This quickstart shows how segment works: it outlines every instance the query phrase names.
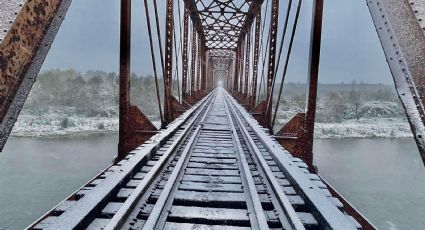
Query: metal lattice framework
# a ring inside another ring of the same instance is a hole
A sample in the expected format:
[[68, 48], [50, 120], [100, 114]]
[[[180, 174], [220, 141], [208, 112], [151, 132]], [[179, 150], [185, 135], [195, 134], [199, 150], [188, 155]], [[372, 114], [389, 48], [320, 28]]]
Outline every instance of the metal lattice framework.
[[230, 0], [224, 1], [198, 0], [196, 2], [197, 12], [201, 20], [202, 30], [205, 36], [207, 48], [231, 49], [235, 49], [237, 46], [238, 39], [243, 28], [243, 24], [246, 19], [252, 3], [243, 0], [235, 1]]
[[240, 39], [245, 33], [250, 26], [255, 16], [263, 1], [227, 0], [192, 0], [194, 1], [187, 0], [186, 2], [196, 26], [198, 32], [202, 34], [207, 49], [226, 49], [235, 50], [239, 43]]

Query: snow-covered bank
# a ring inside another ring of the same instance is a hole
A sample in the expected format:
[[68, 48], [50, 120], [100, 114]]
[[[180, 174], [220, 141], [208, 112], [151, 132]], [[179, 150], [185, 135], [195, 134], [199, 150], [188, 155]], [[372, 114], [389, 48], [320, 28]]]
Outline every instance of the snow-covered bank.
[[[110, 133], [117, 132], [119, 127], [119, 121], [118, 117], [92, 117], [73, 115], [67, 115], [60, 113], [51, 112], [41, 115], [21, 114], [12, 131], [11, 136], [20, 137], [42, 137], [53, 136], [76, 135], [81, 135], [95, 133]], [[159, 121], [154, 121], [152, 123], [157, 127], [161, 126]]]
[[53, 113], [48, 113], [42, 116], [25, 114], [21, 114], [12, 131], [11, 136], [24, 137], [58, 136], [67, 135], [78, 135], [88, 133], [109, 133], [118, 131], [118, 124], [119, 122], [117, 117], [93, 117], [71, 116], [63, 116], [63, 114]]
[[316, 123], [315, 130], [315, 137], [318, 138], [401, 138], [412, 137], [412, 133], [409, 126], [408, 122], [402, 119], [398, 118], [381, 118], [377, 119], [370, 119], [350, 120], [344, 121], [340, 123]]
[[[59, 113], [48, 113], [41, 116], [37, 115], [22, 114], [15, 125], [11, 135], [19, 137], [57, 136], [66, 135], [78, 135], [92, 133], [109, 133], [118, 131], [118, 117], [89, 117], [73, 115], [69, 116], [65, 116]], [[372, 137], [377, 138], [403, 138], [412, 136], [409, 125], [406, 121], [400, 118], [381, 118], [379, 119], [371, 119], [347, 120], [340, 123], [316, 123], [315, 134], [315, 138], [368, 138]], [[160, 125], [158, 121], [153, 122], [156, 126]]]

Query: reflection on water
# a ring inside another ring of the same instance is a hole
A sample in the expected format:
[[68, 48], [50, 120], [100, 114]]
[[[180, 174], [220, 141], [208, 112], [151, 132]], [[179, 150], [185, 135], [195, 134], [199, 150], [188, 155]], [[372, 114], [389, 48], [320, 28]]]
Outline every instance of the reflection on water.
[[[376, 225], [382, 229], [423, 229], [425, 222], [423, 215], [425, 211], [425, 171], [413, 140], [407, 139], [392, 140], [384, 139], [347, 139], [343, 140], [315, 140], [315, 158], [321, 174], [332, 184]], [[8, 142], [4, 151], [0, 155], [0, 229], [21, 229], [25, 227], [81, 186], [100, 171], [109, 165], [117, 149], [117, 135], [92, 135], [83, 137], [37, 138], [11, 138]]]

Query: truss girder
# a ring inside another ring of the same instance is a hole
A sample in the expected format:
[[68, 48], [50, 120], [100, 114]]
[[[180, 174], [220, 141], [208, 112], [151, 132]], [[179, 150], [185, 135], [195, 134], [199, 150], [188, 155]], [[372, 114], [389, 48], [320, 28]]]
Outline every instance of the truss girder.
[[254, 1], [236, 0], [186, 0], [186, 7], [188, 8], [198, 32], [202, 33], [202, 37], [205, 43], [206, 49], [222, 49], [235, 50], [240, 43], [240, 38], [246, 34], [249, 29], [259, 10], [263, 1], [261, 0]]

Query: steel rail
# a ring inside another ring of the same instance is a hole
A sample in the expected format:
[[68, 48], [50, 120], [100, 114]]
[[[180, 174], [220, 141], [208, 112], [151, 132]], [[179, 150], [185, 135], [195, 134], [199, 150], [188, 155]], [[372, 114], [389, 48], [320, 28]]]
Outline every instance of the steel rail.
[[197, 115], [187, 126], [182, 132], [182, 133], [167, 150], [164, 154], [146, 175], [130, 196], [129, 196], [121, 207], [113, 217], [110, 221], [108, 225], [103, 229], [107, 230], [118, 229], [125, 223], [126, 219], [131, 213], [144, 193], [145, 193], [160, 171], [165, 166], [167, 161], [184, 140], [186, 136], [193, 127], [197, 122], [197, 118], [203, 114], [202, 111], [206, 106], [211, 104], [213, 98], [216, 93], [214, 90], [213, 94], [210, 94], [208, 100], [199, 109], [200, 111]]
[[[243, 108], [226, 92], [226, 96], [230, 104], [233, 105], [232, 109], [237, 115], [239, 111], [240, 115], [236, 116], [239, 123], [250, 143], [255, 148], [255, 153], [259, 155], [259, 159], [262, 159], [262, 163], [269, 172], [271, 171], [267, 164], [261, 156], [258, 148], [241, 120], [241, 115], [246, 120], [247, 125], [251, 128], [253, 133], [258, 139], [270, 154], [281, 171], [284, 172], [287, 178], [301, 195], [309, 206], [323, 229], [330, 229], [353, 230], [357, 229], [331, 201], [324, 193], [320, 192], [320, 188], [309, 180], [306, 175], [290, 158], [290, 154], [285, 150], [265, 132]], [[281, 190], [280, 188], [276, 187], [281, 195], [286, 196]], [[273, 181], [277, 182], [275, 178], [271, 177]], [[290, 215], [294, 215], [293, 211]]]
[[264, 213], [258, 193], [256, 189], [256, 186], [251, 172], [240, 141], [233, 121], [227, 103], [224, 103], [226, 108], [226, 112], [229, 122], [233, 139], [236, 144], [237, 155], [240, 160], [243, 170], [241, 173], [243, 172], [248, 186], [248, 193], [251, 198], [248, 202], [250, 201], [253, 203], [255, 216], [258, 229], [263, 230], [269, 229], [266, 217]]
[[[191, 151], [194, 147], [199, 136], [204, 122], [206, 117], [210, 110], [213, 103], [209, 103], [209, 104], [200, 121], [197, 121], [198, 125], [185, 147], [178, 161], [174, 167], [172, 172], [167, 181], [158, 199], [150, 213], [150, 214], [143, 227], [143, 229], [155, 229], [157, 224], [160, 217], [163, 213], [163, 210], [170, 196], [172, 191], [176, 184], [178, 184], [177, 178], [183, 171], [191, 153]], [[213, 101], [216, 95], [215, 93], [211, 100]]]
[[266, 177], [270, 184], [272, 189], [276, 195], [279, 203], [284, 211], [289, 223], [293, 229], [300, 230], [305, 230], [305, 228], [292, 205], [291, 205], [290, 201], [286, 195], [281, 188], [278, 182], [270, 168], [270, 167], [262, 156], [260, 151], [244, 125], [234, 107], [230, 104], [229, 100], [228, 95], [226, 95], [226, 103], [229, 103], [228, 107], [235, 117], [236, 123], [240, 129], [245, 141], [249, 145], [256, 157], [259, 162], [261, 167], [265, 173]]

